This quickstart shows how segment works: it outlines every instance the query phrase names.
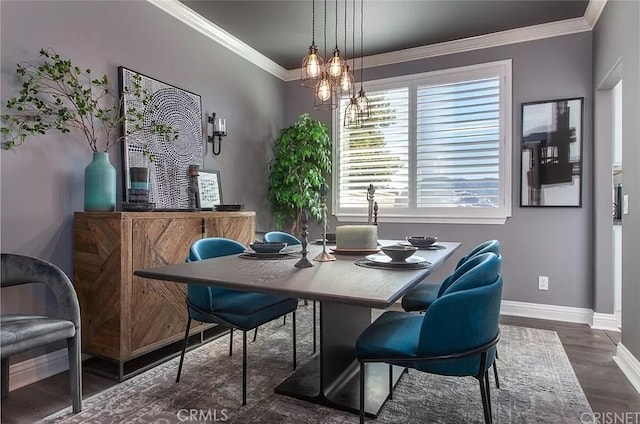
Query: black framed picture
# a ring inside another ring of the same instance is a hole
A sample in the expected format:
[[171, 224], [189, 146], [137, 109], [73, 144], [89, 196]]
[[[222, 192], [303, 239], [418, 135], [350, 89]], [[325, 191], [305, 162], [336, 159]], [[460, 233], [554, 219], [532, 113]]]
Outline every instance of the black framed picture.
[[582, 195], [582, 156], [583, 134], [583, 116], [584, 98], [575, 98], [522, 103], [521, 160], [521, 198], [520, 205], [524, 207], [581, 207]]
[[[189, 204], [188, 179], [188, 168], [190, 164], [203, 164], [203, 140], [201, 99], [199, 95], [178, 88], [121, 66], [119, 70], [119, 84], [124, 103], [122, 109], [125, 116], [129, 113], [144, 113], [144, 119], [172, 126], [178, 133], [177, 140], [168, 142], [161, 136], [148, 131], [137, 132], [135, 136], [125, 136], [123, 144], [123, 198], [129, 188], [129, 171], [131, 167], [149, 167], [149, 201], [160, 209], [187, 209]], [[140, 75], [139, 84], [152, 96], [145, 106], [133, 93], [134, 76]], [[153, 164], [143, 153], [143, 144], [154, 157]], [[125, 87], [129, 87], [130, 93], [123, 92]]]
[[220, 175], [219, 171], [215, 170], [199, 170], [198, 183], [199, 203], [201, 208], [205, 209], [208, 208], [213, 208], [217, 205], [222, 204], [222, 193]]

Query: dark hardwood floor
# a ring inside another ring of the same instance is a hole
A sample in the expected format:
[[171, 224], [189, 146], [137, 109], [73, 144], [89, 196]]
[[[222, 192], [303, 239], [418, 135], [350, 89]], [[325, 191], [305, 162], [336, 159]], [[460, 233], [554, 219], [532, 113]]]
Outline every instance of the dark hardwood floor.
[[[500, 321], [505, 324], [552, 330], [557, 332], [578, 378], [594, 412], [636, 412], [640, 413], [640, 395], [626, 378], [612, 359], [615, 354], [616, 346], [620, 341], [620, 333], [591, 329], [586, 325], [516, 317], [503, 316]], [[67, 373], [63, 373], [9, 393], [8, 398], [2, 400], [1, 418], [2, 424], [24, 424], [33, 422], [70, 405], [69, 388]], [[113, 386], [115, 382], [91, 374], [85, 373], [83, 377], [83, 397], [87, 397]]]

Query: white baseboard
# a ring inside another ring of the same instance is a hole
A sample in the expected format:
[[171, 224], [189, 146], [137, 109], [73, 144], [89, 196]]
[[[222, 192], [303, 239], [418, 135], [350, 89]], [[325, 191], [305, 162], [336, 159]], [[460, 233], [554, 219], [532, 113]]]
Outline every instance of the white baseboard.
[[593, 320], [592, 329], [596, 329], [612, 331], [620, 332], [621, 330], [618, 325], [617, 318], [614, 314], [606, 314], [594, 312], [593, 315]]
[[616, 354], [613, 358], [616, 363], [634, 387], [640, 394], [640, 363], [632, 353], [620, 342], [617, 346], [617, 350]]
[[593, 312], [591, 309], [553, 305], [540, 304], [503, 300], [501, 304], [501, 314], [504, 315], [516, 316], [539, 319], [551, 320], [577, 323], [592, 324], [593, 316]]
[[56, 351], [14, 364], [9, 366], [9, 390], [12, 391], [41, 380], [68, 370], [68, 362], [67, 349], [61, 349]]

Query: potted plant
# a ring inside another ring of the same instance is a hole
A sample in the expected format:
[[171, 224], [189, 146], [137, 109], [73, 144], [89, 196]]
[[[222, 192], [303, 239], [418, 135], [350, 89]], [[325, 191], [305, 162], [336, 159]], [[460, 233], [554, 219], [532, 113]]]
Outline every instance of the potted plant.
[[[57, 130], [62, 133], [81, 132], [93, 152], [93, 160], [85, 170], [85, 211], [107, 211], [115, 209], [116, 184], [115, 170], [109, 161], [107, 152], [127, 136], [146, 131], [164, 136], [166, 140], [177, 140], [178, 133], [169, 125], [146, 120], [144, 110], [129, 108], [125, 117], [123, 110], [124, 101], [112, 86], [106, 75], [99, 77], [92, 75], [91, 70], [74, 66], [70, 60], [61, 58], [52, 48], [39, 50], [41, 63], [37, 65], [26, 62], [18, 64], [16, 72], [22, 83], [18, 96], [8, 100], [5, 107], [11, 112], [2, 117], [8, 125], [1, 128], [4, 149], [11, 149], [24, 143], [28, 136], [45, 134], [51, 130]], [[144, 107], [150, 107], [151, 95], [142, 87], [140, 74], [135, 74], [132, 87], [125, 87], [125, 94], [133, 94]], [[153, 156], [144, 143], [140, 142], [143, 153], [153, 162]]]
[[321, 219], [320, 187], [326, 183], [325, 175], [331, 171], [331, 145], [327, 128], [324, 123], [313, 119], [307, 114], [302, 114], [291, 127], [282, 129], [274, 147], [274, 158], [270, 164], [269, 187], [268, 196], [277, 226], [282, 229], [289, 224], [291, 234], [299, 235], [302, 209], [307, 209], [310, 216]]

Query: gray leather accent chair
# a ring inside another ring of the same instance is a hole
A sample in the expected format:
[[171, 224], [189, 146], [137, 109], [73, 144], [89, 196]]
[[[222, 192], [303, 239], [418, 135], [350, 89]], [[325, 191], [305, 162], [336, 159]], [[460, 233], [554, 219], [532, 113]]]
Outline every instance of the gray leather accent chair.
[[41, 259], [20, 255], [2, 253], [1, 258], [1, 288], [31, 283], [41, 283], [50, 288], [56, 297], [58, 308], [58, 317], [39, 316], [28, 314], [14, 314], [0, 315], [0, 352], [2, 372], [2, 397], [7, 396], [9, 379], [9, 357], [13, 355], [61, 340], [66, 340], [68, 349], [70, 382], [73, 412], [77, 413], [81, 411], [82, 389], [80, 310], [76, 293], [71, 282], [65, 273], [54, 264]]

